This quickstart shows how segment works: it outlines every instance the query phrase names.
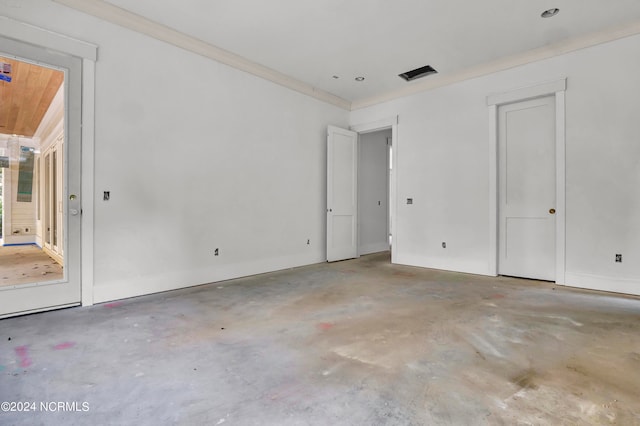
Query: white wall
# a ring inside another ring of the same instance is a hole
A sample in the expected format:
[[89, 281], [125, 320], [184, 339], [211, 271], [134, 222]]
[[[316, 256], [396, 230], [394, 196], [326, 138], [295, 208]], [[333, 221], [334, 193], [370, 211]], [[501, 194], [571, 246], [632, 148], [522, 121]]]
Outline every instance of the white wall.
[[[489, 118], [486, 96], [567, 76], [566, 108], [566, 281], [568, 285], [640, 294], [640, 198], [640, 121], [637, 116], [640, 109], [640, 79], [637, 74], [640, 63], [640, 35], [616, 41], [352, 112], [351, 123], [364, 123], [399, 114], [398, 138], [393, 151], [397, 156], [398, 228], [394, 234], [394, 249], [399, 263], [482, 274], [489, 272]], [[614, 263], [615, 253], [623, 253], [623, 263]], [[414, 197], [414, 205], [405, 204], [408, 197]], [[447, 249], [441, 247], [441, 241], [447, 241]]]
[[391, 137], [391, 129], [363, 134], [359, 135], [358, 186], [358, 204], [359, 248], [358, 252], [360, 255], [388, 250], [389, 246], [388, 225], [388, 150], [387, 139]]
[[[98, 302], [323, 261], [325, 257], [326, 125], [332, 124], [344, 127], [348, 125], [348, 112], [194, 54], [44, 0], [24, 0], [17, 8], [5, 7], [2, 12], [10, 17], [99, 45], [96, 67], [95, 206], [95, 276], [94, 301]], [[103, 191], [111, 191], [111, 201], [102, 201]], [[214, 257], [214, 248], [220, 248], [220, 256]]]

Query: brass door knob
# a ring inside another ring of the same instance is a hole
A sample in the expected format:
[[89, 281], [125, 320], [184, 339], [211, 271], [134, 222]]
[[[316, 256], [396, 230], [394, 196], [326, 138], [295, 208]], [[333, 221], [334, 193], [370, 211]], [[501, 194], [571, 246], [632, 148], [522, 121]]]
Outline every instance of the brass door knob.
[[549, 211], [550, 214], [555, 214], [556, 212], [557, 211], [553, 208], [552, 207]]

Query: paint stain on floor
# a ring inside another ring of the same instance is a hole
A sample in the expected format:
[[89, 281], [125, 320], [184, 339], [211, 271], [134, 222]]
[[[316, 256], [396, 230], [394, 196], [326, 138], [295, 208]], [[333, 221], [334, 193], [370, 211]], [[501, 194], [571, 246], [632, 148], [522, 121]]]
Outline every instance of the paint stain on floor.
[[66, 341], [68, 342], [63, 342], [55, 345], [53, 348], [55, 350], [63, 350], [71, 348], [75, 346], [75, 342], [74, 342]]
[[18, 358], [19, 364], [20, 367], [25, 368], [29, 367], [32, 365], [32, 361], [30, 357], [29, 352], [28, 346], [20, 346], [15, 348], [15, 352]]

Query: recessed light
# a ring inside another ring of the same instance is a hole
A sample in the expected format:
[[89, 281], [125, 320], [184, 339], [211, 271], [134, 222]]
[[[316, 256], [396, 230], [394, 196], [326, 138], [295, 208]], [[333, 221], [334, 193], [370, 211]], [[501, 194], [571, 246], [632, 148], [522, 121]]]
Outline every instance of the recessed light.
[[557, 8], [553, 8], [551, 9], [545, 10], [541, 15], [542, 18], [549, 18], [554, 16], [558, 14], [560, 10]]
[[355, 80], [356, 81], [361, 82], [365, 80], [365, 77], [359, 76], [360, 77], [356, 77]]

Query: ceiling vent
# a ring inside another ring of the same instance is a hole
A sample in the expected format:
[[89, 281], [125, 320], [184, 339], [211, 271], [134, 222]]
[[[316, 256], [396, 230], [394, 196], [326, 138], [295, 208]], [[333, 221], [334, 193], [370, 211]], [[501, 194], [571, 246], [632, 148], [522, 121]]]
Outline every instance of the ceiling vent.
[[416, 69], [399, 74], [399, 76], [407, 81], [412, 81], [432, 74], [436, 74], [438, 72], [432, 67], [428, 65]]

